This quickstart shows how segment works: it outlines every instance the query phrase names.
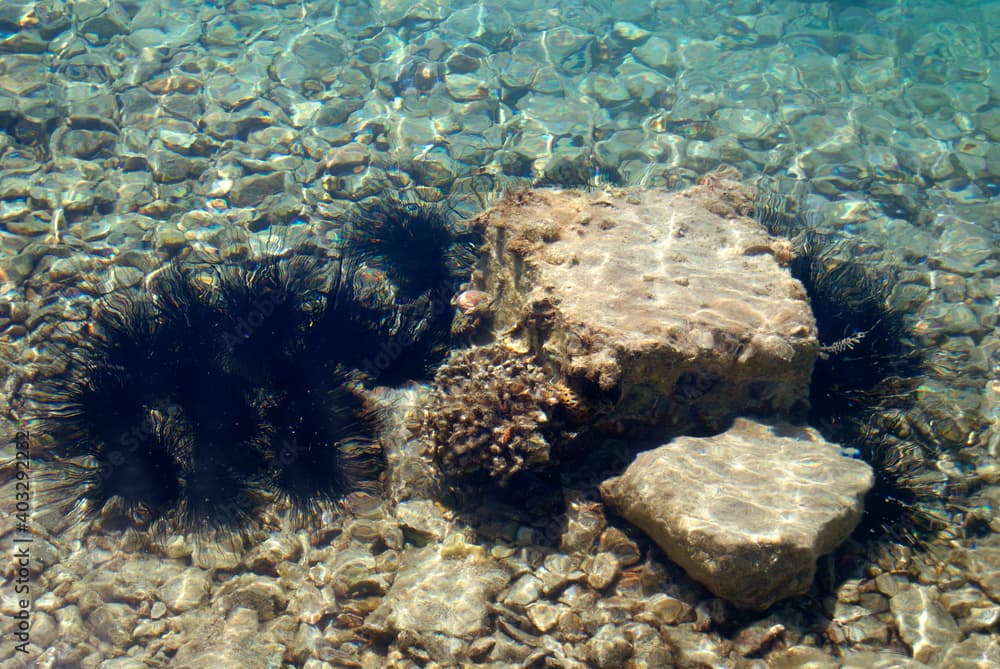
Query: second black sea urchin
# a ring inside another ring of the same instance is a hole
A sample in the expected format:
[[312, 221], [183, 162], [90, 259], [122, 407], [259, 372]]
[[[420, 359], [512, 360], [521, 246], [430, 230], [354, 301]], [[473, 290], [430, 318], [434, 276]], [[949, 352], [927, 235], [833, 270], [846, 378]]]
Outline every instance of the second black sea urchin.
[[[443, 205], [418, 205], [393, 196], [360, 206], [347, 225], [345, 244], [348, 255], [358, 263], [355, 291], [370, 305], [376, 307], [392, 306], [398, 320], [393, 326], [396, 347], [383, 346], [377, 357], [367, 360], [366, 372], [379, 374], [390, 383], [428, 376], [429, 366], [441, 361], [445, 355], [454, 311], [450, 302], [462, 283], [468, 277], [475, 261], [479, 238], [452, 218], [452, 212]], [[407, 351], [405, 355], [400, 354], [400, 346]]]
[[922, 531], [946, 526], [944, 507], [948, 494], [948, 478], [935, 468], [937, 446], [923, 438], [910, 423], [914, 413], [917, 384], [924, 374], [922, 357], [914, 342], [904, 314], [891, 306], [892, 272], [883, 267], [879, 273], [855, 258], [860, 255], [845, 241], [814, 233], [805, 233], [798, 238], [799, 252], [790, 268], [806, 289], [816, 318], [821, 347], [810, 386], [810, 421], [828, 438], [852, 449], [875, 469], [875, 485], [865, 499], [865, 513], [857, 533], [870, 536], [891, 536], [909, 540]]
[[[896, 274], [887, 255], [851, 237], [811, 230], [798, 208], [799, 198], [785, 196], [763, 184], [758, 191], [755, 216], [772, 232], [792, 237], [795, 257], [789, 268], [806, 290], [816, 319], [821, 348], [811, 379], [809, 420], [827, 438], [853, 450], [875, 469], [875, 485], [865, 498], [865, 513], [855, 534], [867, 538], [890, 537], [917, 544], [929, 531], [950, 530], [947, 506], [955, 485], [963, 485], [936, 468], [941, 449], [920, 426], [921, 420], [917, 399], [918, 385], [926, 375], [925, 361], [904, 311], [891, 305]], [[872, 259], [887, 256], [877, 265]]]

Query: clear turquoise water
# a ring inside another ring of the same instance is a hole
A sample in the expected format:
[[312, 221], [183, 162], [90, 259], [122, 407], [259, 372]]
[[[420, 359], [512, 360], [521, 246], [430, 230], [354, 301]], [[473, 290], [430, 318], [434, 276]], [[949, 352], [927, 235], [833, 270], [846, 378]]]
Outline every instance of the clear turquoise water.
[[[46, 3], [6, 0], [0, 3], [0, 245], [6, 303], [23, 309], [77, 294], [73, 278], [40, 248], [55, 241], [88, 259], [87, 268], [136, 250], [169, 256], [185, 245], [213, 246], [227, 225], [261, 229], [298, 223], [334, 236], [338, 216], [351, 202], [402, 189], [473, 212], [498, 189], [540, 179], [675, 188], [725, 164], [793, 198], [801, 224], [857, 241], [875, 261], [904, 267], [914, 287], [901, 299], [934, 363], [921, 390], [930, 431], [956, 470], [990, 467], [1000, 448], [1000, 340], [996, 332], [1000, 256], [1000, 2], [614, 2], [344, 2], [107, 2]], [[6, 306], [3, 339], [14, 357], [28, 335]]]

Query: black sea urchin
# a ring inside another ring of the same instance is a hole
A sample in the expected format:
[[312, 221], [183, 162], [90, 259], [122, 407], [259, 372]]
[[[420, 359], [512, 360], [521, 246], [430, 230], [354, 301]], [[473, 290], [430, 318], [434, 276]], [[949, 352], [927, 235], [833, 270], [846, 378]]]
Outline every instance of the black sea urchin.
[[444, 205], [421, 205], [388, 198], [361, 207], [349, 226], [348, 247], [352, 256], [368, 265], [384, 272], [399, 302], [410, 302], [424, 295], [452, 287], [466, 277], [474, 261], [478, 238], [471, 232], [463, 229], [451, 216], [449, 211]]
[[805, 233], [798, 238], [799, 253], [791, 265], [792, 274], [803, 283], [811, 303], [822, 347], [810, 385], [810, 422], [818, 427], [826, 437], [851, 449], [875, 469], [875, 485], [865, 499], [865, 514], [857, 532], [863, 536], [893, 536], [911, 541], [915, 531], [941, 525], [942, 496], [946, 493], [947, 478], [932, 465], [937, 450], [908, 427], [906, 415], [914, 409], [915, 389], [924, 368], [920, 354], [912, 342], [904, 314], [890, 307], [892, 281], [890, 272], [876, 273], [859, 261], [845, 259], [845, 242], [814, 233]]
[[[772, 233], [793, 237], [796, 258], [791, 265], [792, 274], [803, 283], [811, 302], [822, 347], [810, 387], [810, 420], [829, 439], [839, 442], [870, 464], [875, 472], [875, 485], [865, 498], [865, 513], [855, 535], [865, 538], [891, 538], [911, 543], [922, 543], [927, 531], [951, 527], [946, 508], [956, 482], [936, 467], [941, 451], [917, 425], [916, 386], [925, 373], [925, 361], [915, 344], [904, 313], [890, 306], [894, 275], [884, 264], [878, 270], [861, 260], [877, 250], [852, 243], [850, 238], [809, 230], [801, 208], [803, 183], [782, 184], [760, 181], [755, 215]], [[785, 196], [781, 190], [797, 193]]]
[[297, 255], [286, 259], [273, 256], [254, 262], [250, 266], [232, 265], [226, 267], [218, 278], [219, 293], [214, 304], [221, 330], [219, 362], [227, 371], [257, 385], [273, 383], [280, 377], [282, 369], [302, 353], [306, 336], [315, 318], [323, 309], [323, 280], [318, 259], [310, 255]]
[[108, 501], [115, 499], [124, 514], [136, 522], [153, 522], [180, 499], [179, 437], [169, 417], [173, 411], [168, 399], [157, 394], [157, 374], [152, 372], [158, 336], [153, 308], [149, 300], [122, 292], [102, 301], [94, 326], [84, 329], [81, 346], [64, 351], [69, 366], [65, 374], [40, 386], [35, 398], [48, 408], [42, 426], [54, 440], [53, 454], [65, 460], [65, 476], [55, 487], [56, 493], [74, 496], [79, 511], [88, 516], [98, 513]]
[[813, 421], [836, 435], [842, 424], [851, 430], [850, 423], [860, 418], [875, 405], [891, 396], [898, 396], [901, 385], [921, 374], [920, 355], [909, 340], [909, 333], [903, 314], [889, 307], [888, 299], [892, 286], [891, 277], [884, 272], [877, 275], [863, 264], [838, 257], [833, 242], [818, 235], [804, 237], [800, 252], [791, 263], [792, 274], [804, 284], [816, 321], [822, 351], [814, 369], [810, 392]]
[[181, 501], [181, 468], [179, 456], [182, 447], [179, 436], [168, 421], [153, 411], [128, 429], [117, 442], [91, 442], [90, 451], [82, 460], [66, 460], [62, 462], [64, 477], [55, 484], [53, 492], [62, 500], [68, 495], [75, 501], [76, 511], [86, 517], [93, 517], [113, 503], [120, 514], [136, 525], [147, 526], [154, 524]]
[[299, 509], [309, 509], [315, 502], [334, 501], [354, 489], [370, 490], [378, 472], [379, 452], [373, 440], [374, 428], [373, 414], [350, 388], [350, 383], [343, 373], [335, 373], [327, 380], [326, 387], [304, 386], [291, 390], [268, 416], [272, 426], [270, 459], [267, 472], [267, 484], [273, 493], [288, 500]]
[[354, 264], [302, 253], [217, 263], [172, 263], [151, 278], [143, 292], [122, 291], [96, 305], [92, 323], [69, 354], [66, 374], [40, 388], [36, 398], [47, 407], [45, 426], [57, 444], [65, 475], [59, 486], [88, 515], [106, 508], [119, 508], [139, 526], [194, 532], [204, 530], [243, 533], [260, 521], [262, 508], [270, 499], [284, 499], [295, 511], [310, 510], [319, 502], [334, 502], [358, 487], [371, 490], [379, 462], [374, 422], [359, 392], [357, 362], [386, 330], [381, 321], [391, 309], [372, 310], [352, 292]]
[[440, 205], [418, 205], [389, 197], [360, 208], [348, 226], [346, 244], [350, 256], [359, 259], [355, 293], [367, 300], [372, 307], [392, 305], [396, 322], [387, 324], [394, 337], [393, 347], [380, 351], [380, 359], [373, 369], [385, 382], [391, 384], [407, 378], [417, 378], [426, 375], [428, 362], [437, 362], [444, 357], [453, 313], [450, 302], [463, 280], [467, 278], [475, 261], [479, 237], [452, 220], [449, 210]]

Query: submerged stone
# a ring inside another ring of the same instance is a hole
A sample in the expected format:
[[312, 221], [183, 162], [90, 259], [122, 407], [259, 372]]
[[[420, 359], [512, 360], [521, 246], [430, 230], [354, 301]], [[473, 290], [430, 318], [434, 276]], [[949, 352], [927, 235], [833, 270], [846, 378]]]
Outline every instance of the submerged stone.
[[606, 418], [687, 429], [706, 427], [720, 429], [735, 414], [746, 411], [778, 413], [792, 409], [806, 397], [812, 367], [818, 351], [815, 326], [805, 291], [784, 266], [790, 259], [788, 242], [771, 236], [746, 215], [752, 210], [752, 191], [735, 182], [715, 178], [684, 192], [625, 190], [600, 191], [536, 190], [513, 194], [473, 221], [488, 242], [475, 287], [496, 297], [492, 307], [494, 332], [530, 350], [544, 367], [560, 371], [566, 385], [615, 404]]
[[939, 601], [939, 594], [935, 587], [926, 587], [914, 585], [891, 598], [890, 605], [900, 636], [911, 649], [914, 659], [939, 667], [943, 654], [961, 640], [962, 635], [954, 619], [944, 608]]
[[408, 551], [404, 557], [404, 563], [384, 599], [365, 621], [364, 629], [369, 633], [378, 636], [389, 637], [403, 633], [420, 634], [437, 633], [460, 638], [473, 638], [488, 632], [487, 603], [508, 584], [508, 574], [474, 547], [453, 537], [440, 548], [433, 546]]
[[606, 480], [601, 487], [602, 498], [630, 522], [645, 531], [674, 562], [713, 593], [741, 607], [763, 610], [781, 599], [806, 592], [812, 582], [817, 558], [830, 552], [848, 537], [861, 519], [864, 495], [873, 485], [872, 469], [864, 462], [843, 456], [839, 447], [824, 440], [811, 428], [766, 425], [740, 418], [726, 432], [710, 438], [680, 437], [661, 447], [640, 454], [621, 476]]

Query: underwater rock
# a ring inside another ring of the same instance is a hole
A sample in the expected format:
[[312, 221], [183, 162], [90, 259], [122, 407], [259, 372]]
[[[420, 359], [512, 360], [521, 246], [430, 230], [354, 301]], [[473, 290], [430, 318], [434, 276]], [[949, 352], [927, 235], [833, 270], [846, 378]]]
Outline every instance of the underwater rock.
[[725, 420], [740, 411], [785, 412], [804, 401], [818, 347], [814, 322], [804, 290], [783, 266], [791, 259], [787, 242], [771, 236], [745, 215], [751, 208], [751, 191], [738, 183], [714, 177], [685, 192], [622, 190], [601, 191], [535, 190], [511, 194], [472, 222], [486, 238], [486, 252], [472, 287], [492, 295], [494, 333], [530, 350], [542, 367], [558, 371], [567, 387], [611, 406], [608, 421], [632, 421], [690, 429], [700, 427], [722, 429]]
[[404, 564], [383, 600], [364, 622], [364, 631], [376, 636], [393, 637], [405, 632], [418, 635], [436, 633], [461, 638], [471, 638], [488, 632], [488, 602], [508, 584], [509, 576], [478, 547], [466, 543], [455, 534], [442, 545], [409, 550], [404, 556]]
[[279, 663], [286, 647], [273, 639], [277, 635], [273, 629], [268, 630], [261, 625], [256, 610], [244, 608], [237, 608], [224, 619], [215, 619], [206, 624], [200, 617], [192, 617], [185, 621], [185, 627], [172, 639], [173, 665], [181, 669], [210, 666], [226, 669], [240, 667], [266, 666]]
[[602, 498], [630, 522], [647, 532], [668, 556], [713, 593], [741, 607], [762, 610], [781, 599], [806, 592], [812, 582], [817, 558], [828, 553], [848, 537], [861, 518], [863, 497], [873, 483], [873, 473], [866, 463], [843, 456], [839, 447], [824, 440], [812, 428], [769, 426], [740, 418], [725, 433], [709, 438], [681, 437], [665, 445], [640, 454], [622, 476], [609, 479], [601, 485]]
[[939, 594], [935, 587], [924, 587], [915, 585], [891, 598], [890, 605], [900, 636], [911, 649], [914, 659], [939, 667], [943, 654], [961, 639], [961, 633], [954, 619], [943, 607], [938, 600]]
[[211, 587], [211, 581], [205, 571], [195, 568], [189, 569], [171, 578], [164, 583], [159, 594], [159, 599], [172, 611], [183, 613], [199, 606], [205, 602], [208, 597]]

